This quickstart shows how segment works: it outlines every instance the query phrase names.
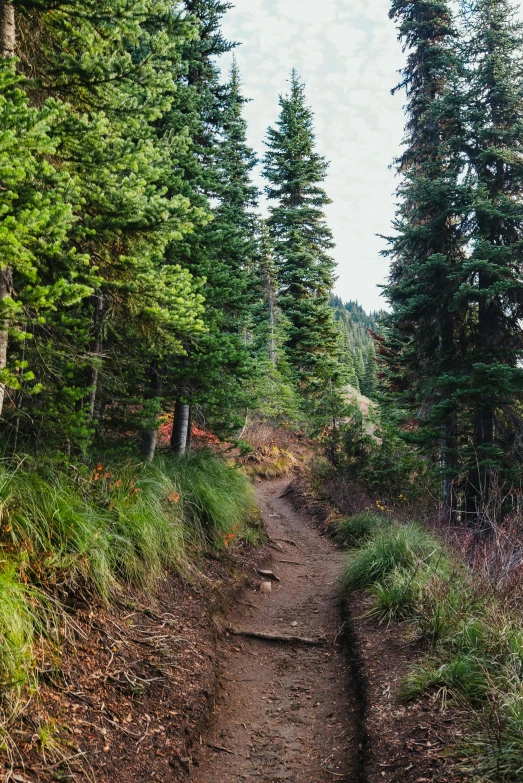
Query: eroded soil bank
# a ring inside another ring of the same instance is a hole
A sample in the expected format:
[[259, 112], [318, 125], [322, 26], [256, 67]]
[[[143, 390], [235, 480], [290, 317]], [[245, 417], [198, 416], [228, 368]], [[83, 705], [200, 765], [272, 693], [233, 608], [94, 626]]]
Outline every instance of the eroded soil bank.
[[226, 620], [234, 629], [313, 638], [324, 636], [327, 642], [321, 646], [269, 642], [230, 635], [224, 640], [220, 672], [221, 687], [215, 702], [212, 729], [202, 740], [201, 752], [192, 773], [194, 783], [239, 783], [256, 780], [264, 782], [321, 783], [334, 780], [359, 783], [361, 779], [359, 765], [359, 705], [354, 695], [350, 664], [340, 633], [343, 622], [339, 599], [339, 580], [345, 558], [327, 537], [323, 537], [308, 515], [293, 510], [285, 497], [288, 479], [259, 485], [258, 496], [274, 555], [271, 567], [280, 580], [266, 596], [252, 589]]

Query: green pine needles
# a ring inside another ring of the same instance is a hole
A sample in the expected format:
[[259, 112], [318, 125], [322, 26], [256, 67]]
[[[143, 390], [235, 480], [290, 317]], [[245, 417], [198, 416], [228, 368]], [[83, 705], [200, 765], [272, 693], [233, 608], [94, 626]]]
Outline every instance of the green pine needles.
[[332, 234], [327, 225], [323, 209], [330, 201], [322, 186], [327, 170], [327, 162], [316, 152], [312, 112], [306, 102], [304, 87], [293, 70], [289, 95], [280, 96], [280, 115], [276, 128], [269, 128], [266, 144], [268, 148], [264, 161], [264, 175], [268, 182], [266, 193], [272, 203], [267, 223], [274, 250], [279, 305], [289, 324], [284, 349], [300, 392], [309, 403], [311, 410], [316, 412], [327, 403], [327, 418], [334, 418], [335, 399], [341, 385], [341, 370], [339, 360], [339, 334], [334, 324], [332, 311], [329, 306], [329, 297], [334, 281], [334, 263], [328, 252], [333, 248]]
[[523, 388], [520, 333], [522, 292], [521, 251], [523, 220], [521, 201], [523, 182], [519, 150], [523, 141], [521, 120], [523, 87], [520, 61], [523, 50], [523, 29], [509, 0], [485, 0], [457, 7], [445, 0], [393, 1], [390, 16], [397, 22], [399, 37], [409, 52], [400, 87], [405, 88], [408, 100], [405, 149], [397, 165], [402, 178], [399, 189], [397, 215], [387, 253], [392, 261], [387, 295], [392, 307], [386, 323], [386, 348], [383, 352], [387, 378], [385, 385], [395, 406], [405, 407], [416, 424], [410, 435], [426, 458], [438, 458], [442, 482], [441, 501], [446, 513], [480, 527], [499, 524], [505, 510], [494, 499], [520, 485], [520, 413]]

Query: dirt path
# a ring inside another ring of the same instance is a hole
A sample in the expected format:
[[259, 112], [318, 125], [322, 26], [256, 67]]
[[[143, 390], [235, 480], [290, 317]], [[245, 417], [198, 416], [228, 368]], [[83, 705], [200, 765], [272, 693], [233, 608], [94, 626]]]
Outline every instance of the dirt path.
[[327, 636], [327, 643], [323, 648], [271, 643], [232, 636], [224, 644], [221, 678], [222, 690], [216, 702], [213, 731], [204, 739], [200, 762], [192, 777], [195, 783], [242, 783], [246, 781], [308, 783], [342, 782], [359, 783], [357, 757], [358, 752], [357, 705], [351, 702], [351, 677], [345, 651], [336, 639], [341, 623], [337, 586], [344, 558], [305, 515], [295, 512], [281, 495], [289, 481], [280, 481], [260, 485], [258, 495], [269, 535], [273, 540], [286, 539], [294, 541], [297, 546], [280, 540], [282, 551], [275, 551], [272, 568], [281, 580], [268, 596], [253, 592], [229, 619], [232, 627], [278, 634], [312, 637]]

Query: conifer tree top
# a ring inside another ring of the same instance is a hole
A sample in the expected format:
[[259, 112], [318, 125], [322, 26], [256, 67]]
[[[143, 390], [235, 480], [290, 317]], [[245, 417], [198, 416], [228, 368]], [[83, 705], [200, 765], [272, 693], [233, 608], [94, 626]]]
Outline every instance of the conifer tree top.
[[289, 95], [280, 95], [279, 102], [281, 112], [275, 128], [268, 128], [266, 145], [269, 149], [264, 161], [265, 165], [264, 174], [270, 184], [265, 188], [268, 198], [281, 201], [282, 206], [298, 207], [307, 202], [312, 205], [320, 207], [331, 203], [324, 190], [317, 185], [325, 179], [328, 164], [324, 157], [315, 152], [315, 137], [313, 125], [314, 118], [312, 111], [306, 102], [304, 85], [300, 81], [297, 73], [294, 69], [291, 74], [291, 87]]

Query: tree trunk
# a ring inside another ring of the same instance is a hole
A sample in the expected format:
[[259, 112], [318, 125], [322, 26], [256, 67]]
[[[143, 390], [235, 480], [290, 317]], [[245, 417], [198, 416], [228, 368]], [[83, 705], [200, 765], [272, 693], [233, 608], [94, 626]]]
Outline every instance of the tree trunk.
[[91, 355], [95, 358], [95, 363], [92, 368], [90, 383], [91, 389], [89, 407], [90, 419], [94, 418], [97, 394], [98, 390], [99, 370], [99, 364], [103, 349], [102, 340], [102, 327], [103, 305], [103, 298], [101, 294], [97, 294], [92, 297], [92, 301], [94, 306], [94, 342], [92, 348]]
[[[481, 526], [485, 520], [485, 512], [489, 503], [491, 488], [491, 468], [488, 461], [492, 456], [492, 447], [494, 443], [494, 430], [495, 410], [490, 398], [490, 389], [483, 389], [479, 399], [474, 421], [473, 440], [476, 463], [470, 467], [467, 484], [467, 517]], [[499, 339], [500, 332], [497, 305], [492, 295], [485, 301], [481, 301], [478, 310], [478, 343], [485, 362], [489, 364], [495, 363], [500, 350]], [[490, 291], [497, 281], [484, 272], [479, 273], [479, 290]], [[495, 222], [490, 228], [491, 237], [502, 232]], [[495, 513], [494, 509], [489, 509], [490, 514]], [[496, 519], [492, 517], [491, 522], [496, 523]]]
[[188, 424], [186, 444], [186, 452], [190, 452], [191, 448], [192, 434], [192, 429], [193, 407], [189, 405], [189, 413]]
[[[140, 452], [143, 460], [147, 462], [151, 462], [155, 455], [158, 433], [158, 417], [156, 414], [150, 424], [143, 429], [141, 436]], [[149, 401], [158, 400], [161, 393], [161, 381], [158, 368], [158, 363], [155, 361], [151, 363], [149, 371], [149, 390], [148, 397]]]
[[276, 350], [275, 329], [274, 306], [274, 295], [270, 281], [269, 279], [268, 288], [268, 297], [269, 319], [270, 332], [269, 343], [269, 358], [272, 364], [276, 366], [277, 357]]
[[190, 411], [190, 406], [178, 399], [176, 402], [171, 443], [171, 450], [180, 457], [186, 453], [189, 427]]
[[[16, 35], [15, 12], [14, 6], [4, 0], [0, 0], [0, 56], [4, 59], [14, 58], [16, 46]], [[3, 319], [0, 323], [0, 370], [5, 370], [7, 366], [8, 339], [8, 319]], [[12, 288], [12, 274], [10, 268], [0, 269], [0, 304], [11, 294]], [[0, 418], [2, 414], [5, 397], [5, 392], [6, 388], [5, 383], [0, 383]]]
[[13, 4], [4, 0], [0, 0], [0, 57], [7, 59], [14, 58], [16, 50], [16, 28], [15, 9]]
[[454, 421], [453, 419], [446, 422], [442, 425], [442, 439], [441, 443], [443, 478], [443, 487], [442, 498], [443, 510], [448, 516], [450, 521], [454, 518], [456, 507], [456, 501], [454, 489], [454, 483], [456, 476], [457, 469], [456, 462], [456, 438]]
[[[5, 370], [7, 366], [8, 338], [8, 329], [9, 323], [7, 318], [0, 321], [0, 370]], [[11, 294], [12, 288], [12, 276], [10, 268], [0, 269], [0, 304]], [[6, 388], [5, 383], [0, 383], [0, 418], [2, 415]]]
[[[441, 425], [441, 460], [443, 472], [442, 499], [443, 510], [448, 516], [449, 523], [454, 520], [456, 509], [456, 501], [454, 489], [457, 472], [457, 450], [458, 440], [457, 436], [458, 428], [456, 413], [449, 411], [444, 414], [444, 419]], [[440, 372], [444, 372], [455, 361], [454, 323], [452, 314], [444, 308], [438, 313], [437, 326], [439, 334], [439, 346]], [[451, 388], [444, 386], [441, 390], [441, 403], [450, 400], [452, 392]]]
[[[494, 412], [493, 407], [485, 407], [476, 413], [474, 424], [473, 440], [476, 461], [474, 465], [469, 468], [467, 480], [466, 497], [466, 507], [468, 523], [482, 524], [485, 520], [485, 512], [489, 503], [491, 487], [491, 471], [487, 461], [489, 456], [488, 452], [494, 441]], [[492, 517], [491, 522], [496, 523], [496, 519]], [[490, 509], [491, 514], [495, 513], [495, 509]]]

